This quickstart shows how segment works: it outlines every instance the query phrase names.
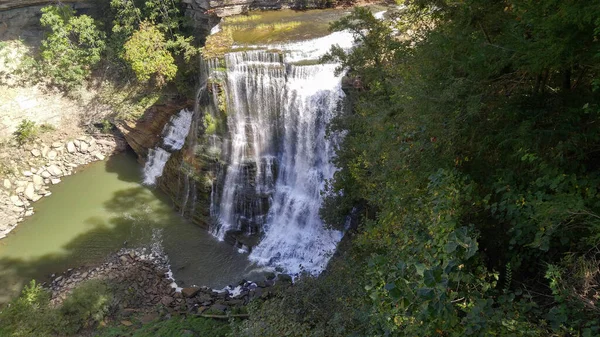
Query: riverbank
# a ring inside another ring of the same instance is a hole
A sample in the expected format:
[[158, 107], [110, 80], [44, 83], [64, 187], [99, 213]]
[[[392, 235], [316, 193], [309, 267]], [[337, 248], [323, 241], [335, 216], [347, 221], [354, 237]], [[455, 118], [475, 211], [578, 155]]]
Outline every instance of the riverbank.
[[82, 133], [77, 136], [71, 134], [69, 138], [57, 137], [46, 137], [21, 146], [15, 140], [7, 141], [0, 145], [0, 175], [2, 183], [0, 190], [0, 239], [4, 238], [9, 233], [25, 218], [34, 214], [34, 203], [42, 198], [51, 195], [49, 187], [60, 183], [62, 177], [73, 174], [78, 168], [95, 161], [102, 160], [114, 153], [122, 151], [126, 148], [126, 143], [121, 137], [110, 134], [101, 134], [87, 135]]
[[121, 300], [120, 309], [132, 312], [141, 312], [154, 311], [159, 306], [171, 313], [216, 314], [225, 314], [238, 311], [252, 300], [258, 298], [267, 299], [272, 293], [270, 289], [277, 283], [287, 285], [291, 284], [291, 278], [281, 273], [278, 278], [272, 273], [267, 274], [260, 280], [254, 282], [242, 280], [222, 289], [214, 289], [204, 286], [178, 287], [174, 280], [168, 258], [156, 245], [152, 248], [122, 249], [116, 253], [109, 256], [104, 262], [97, 265], [70, 269], [61, 274], [55, 275], [50, 283], [42, 285], [51, 292], [51, 304], [55, 307], [60, 306], [76, 288], [86, 282], [95, 281], [104, 281], [112, 283], [125, 285], [125, 289], [116, 290], [127, 292], [127, 296], [118, 296]]

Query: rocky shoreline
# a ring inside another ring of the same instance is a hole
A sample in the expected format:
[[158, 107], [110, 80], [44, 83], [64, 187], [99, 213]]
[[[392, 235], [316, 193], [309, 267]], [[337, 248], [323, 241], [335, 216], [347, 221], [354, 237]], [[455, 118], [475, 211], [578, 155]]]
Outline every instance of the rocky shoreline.
[[53, 275], [52, 281], [48, 284], [43, 284], [51, 293], [51, 303], [55, 306], [59, 306], [77, 286], [87, 281], [96, 280], [106, 281], [115, 285], [124, 285], [119, 291], [119, 311], [123, 315], [138, 313], [146, 315], [155, 315], [154, 319], [158, 318], [157, 311], [167, 314], [181, 313], [186, 314], [226, 316], [238, 312], [253, 299], [266, 299], [272, 295], [272, 288], [275, 284], [282, 285], [291, 285], [291, 278], [286, 275], [267, 274], [264, 280], [253, 282], [243, 280], [235, 286], [229, 286], [221, 290], [216, 290], [206, 287], [196, 287], [178, 288], [174, 282], [166, 256], [153, 250], [143, 249], [123, 249], [107, 258], [105, 262], [95, 267], [85, 267], [70, 269], [59, 275]]
[[68, 140], [64, 139], [48, 143], [37, 140], [32, 143], [20, 146], [14, 141], [0, 151], [0, 173], [2, 177], [0, 189], [0, 239], [4, 238], [12, 230], [26, 217], [34, 213], [33, 203], [44, 197], [52, 195], [48, 187], [60, 183], [62, 177], [70, 175], [79, 167], [95, 161], [102, 160], [114, 153], [124, 150], [126, 146], [125, 140], [117, 136], [104, 134], [81, 136], [75, 139]]

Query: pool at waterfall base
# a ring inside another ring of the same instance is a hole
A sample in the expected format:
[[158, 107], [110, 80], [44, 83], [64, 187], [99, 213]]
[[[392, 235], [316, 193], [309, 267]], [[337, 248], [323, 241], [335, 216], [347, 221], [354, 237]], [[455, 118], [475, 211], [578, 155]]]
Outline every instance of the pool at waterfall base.
[[71, 176], [65, 177], [62, 183], [52, 187], [52, 196], [45, 198], [34, 204], [36, 213], [24, 221], [8, 236], [0, 242], [0, 303], [4, 303], [16, 295], [29, 280], [47, 281], [50, 275], [81, 266], [98, 264], [111, 254], [122, 248], [148, 247], [154, 243], [159, 243], [168, 257], [174, 277], [179, 286], [199, 285], [220, 288], [244, 279], [250, 279], [260, 274], [261, 269], [249, 261], [246, 254], [240, 254], [237, 249], [226, 243], [218, 241], [205, 230], [183, 218], [176, 213], [167, 197], [159, 191], [142, 185], [141, 169], [132, 153], [121, 153], [90, 165]]

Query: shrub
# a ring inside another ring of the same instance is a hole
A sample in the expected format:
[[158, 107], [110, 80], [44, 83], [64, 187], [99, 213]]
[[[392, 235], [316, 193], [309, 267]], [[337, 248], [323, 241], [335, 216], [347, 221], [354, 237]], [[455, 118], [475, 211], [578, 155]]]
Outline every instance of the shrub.
[[29, 142], [35, 139], [39, 133], [40, 129], [34, 122], [26, 119], [22, 120], [14, 134], [15, 138], [19, 144], [24, 144]]
[[0, 312], [0, 336], [46, 336], [51, 334], [53, 325], [56, 320], [53, 311], [48, 308], [49, 301], [50, 297], [48, 292], [43, 289], [35, 280], [32, 280], [29, 285], [25, 286], [20, 296], [8, 304]]

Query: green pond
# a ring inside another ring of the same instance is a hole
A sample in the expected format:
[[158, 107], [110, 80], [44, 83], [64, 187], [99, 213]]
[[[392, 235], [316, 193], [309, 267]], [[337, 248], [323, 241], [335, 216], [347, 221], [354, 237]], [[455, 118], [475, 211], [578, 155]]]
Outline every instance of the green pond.
[[60, 273], [70, 268], [101, 262], [110, 254], [124, 247], [148, 247], [154, 242], [160, 242], [170, 261], [174, 276], [179, 286], [202, 285], [219, 288], [246, 278], [251, 278], [258, 269], [249, 262], [246, 255], [238, 253], [234, 247], [215, 239], [203, 229], [181, 217], [173, 211], [170, 200], [158, 191], [141, 185], [141, 169], [132, 153], [123, 153], [111, 157], [105, 161], [93, 163], [71, 176], [64, 178], [62, 183], [51, 188], [52, 195], [35, 203], [35, 214], [24, 221], [7, 237], [0, 241], [0, 304], [19, 293], [23, 285], [33, 278], [46, 282], [52, 273]]

